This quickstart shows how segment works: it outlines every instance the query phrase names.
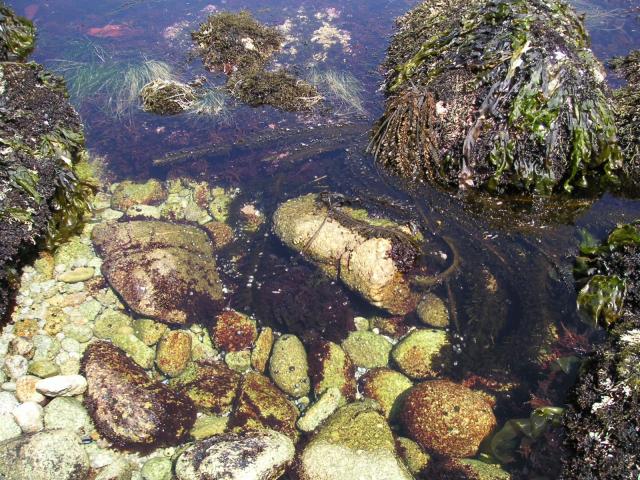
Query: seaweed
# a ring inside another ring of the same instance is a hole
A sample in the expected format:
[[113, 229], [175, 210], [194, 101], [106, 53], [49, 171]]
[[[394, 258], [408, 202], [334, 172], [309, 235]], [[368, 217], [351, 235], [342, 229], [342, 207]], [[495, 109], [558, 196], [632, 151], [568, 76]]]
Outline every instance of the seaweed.
[[194, 90], [191, 86], [172, 80], [157, 79], [145, 85], [140, 92], [140, 96], [142, 100], [142, 107], [144, 111], [150, 112], [163, 115], [172, 115], [180, 113], [192, 108], [196, 99], [196, 94]]
[[24, 60], [33, 50], [35, 45], [35, 27], [31, 21], [23, 17], [18, 16], [10, 9], [5, 6], [4, 3], [0, 3], [0, 61]]
[[581, 19], [561, 0], [471, 0], [424, 2], [398, 20], [399, 29], [390, 45], [385, 66], [388, 72], [385, 85], [387, 100], [384, 114], [374, 128], [370, 148], [379, 163], [412, 180], [428, 179], [442, 185], [462, 188], [481, 187], [491, 192], [533, 192], [546, 195], [555, 192], [573, 192], [575, 188], [600, 187], [617, 183], [623, 157], [617, 143], [615, 117], [603, 81], [602, 68], [589, 49], [589, 39]]

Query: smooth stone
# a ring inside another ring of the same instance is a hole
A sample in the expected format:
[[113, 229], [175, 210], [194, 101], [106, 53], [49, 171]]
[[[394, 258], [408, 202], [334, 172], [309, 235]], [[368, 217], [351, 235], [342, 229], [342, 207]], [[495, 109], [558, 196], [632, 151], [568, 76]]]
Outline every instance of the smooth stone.
[[16, 380], [16, 396], [20, 402], [35, 402], [40, 404], [44, 402], [46, 398], [36, 390], [36, 385], [40, 378], [31, 375], [27, 375]]
[[4, 391], [5, 392], [0, 392], [0, 415], [11, 414], [14, 409], [20, 404], [16, 397], [13, 393]]
[[370, 331], [356, 331], [350, 333], [348, 337], [343, 341], [342, 346], [353, 362], [356, 366], [364, 368], [386, 367], [389, 362], [389, 356], [393, 346], [386, 338]]
[[316, 403], [312, 405], [305, 411], [304, 416], [299, 419], [297, 423], [298, 428], [305, 432], [310, 432], [314, 430], [323, 422], [333, 414], [338, 408], [342, 399], [342, 395], [339, 389], [335, 387], [332, 387], [325, 391]]
[[443, 330], [431, 329], [417, 329], [412, 331], [397, 344], [394, 347], [391, 353], [392, 358], [402, 373], [413, 379], [418, 380], [438, 376], [438, 369], [442, 363], [445, 363], [450, 345], [448, 339], [447, 332]]
[[369, 371], [359, 379], [362, 394], [366, 397], [375, 400], [380, 406], [386, 418], [393, 420], [402, 409], [402, 400], [404, 396], [413, 385], [413, 382], [403, 374], [387, 368], [377, 368]]
[[48, 360], [37, 360], [39, 361], [34, 361], [29, 364], [28, 371], [31, 374], [41, 378], [45, 378], [53, 376], [60, 374], [60, 367], [52, 361]]
[[314, 343], [310, 346], [308, 358], [310, 365], [310, 371], [314, 394], [318, 398], [326, 391], [330, 388], [335, 387], [339, 389], [344, 399], [348, 401], [354, 400], [356, 396], [355, 368], [352, 361], [343, 349], [338, 344], [331, 342], [322, 340]]
[[90, 434], [95, 429], [88, 413], [80, 401], [75, 398], [65, 397], [57, 397], [50, 401], [44, 408], [44, 420], [45, 426], [48, 430], [61, 429], [72, 431], [82, 436]]
[[269, 372], [272, 379], [280, 389], [294, 398], [298, 398], [307, 395], [310, 391], [310, 379], [308, 375], [308, 367], [307, 356], [303, 343], [294, 335], [283, 335], [276, 340], [274, 345], [269, 363]]
[[87, 480], [89, 471], [89, 460], [78, 436], [72, 432], [61, 430], [55, 430], [26, 435], [0, 443], [0, 479], [3, 475], [6, 480]]
[[96, 337], [103, 339], [113, 339], [119, 332], [128, 332], [132, 331], [133, 320], [131, 317], [120, 311], [108, 309], [101, 313], [95, 322], [94, 333]]
[[437, 328], [446, 328], [449, 324], [449, 315], [447, 307], [442, 299], [434, 294], [429, 293], [419, 302], [416, 311], [418, 317], [422, 323]]
[[251, 368], [251, 350], [243, 350], [241, 351], [234, 351], [228, 352], [225, 356], [225, 362], [229, 368], [239, 373], [243, 373], [247, 371]]
[[0, 443], [17, 437], [21, 435], [22, 431], [20, 427], [16, 422], [14, 417], [10, 414], [0, 414]]
[[199, 480], [216, 479], [237, 480], [276, 480], [282, 475], [293, 460], [295, 453], [295, 448], [291, 439], [285, 435], [272, 430], [257, 431], [244, 434], [228, 434], [209, 438], [196, 443], [186, 448], [176, 461], [175, 469], [178, 480]]
[[229, 417], [210, 415], [205, 415], [198, 417], [190, 434], [195, 440], [203, 440], [203, 439], [218, 435], [222, 435], [226, 430], [229, 422]]
[[177, 330], [168, 331], [160, 341], [157, 348], [155, 361], [159, 370], [166, 375], [172, 377], [178, 376], [184, 370], [191, 358], [192, 338], [190, 334], [185, 331]]
[[133, 324], [134, 334], [148, 346], [153, 346], [161, 339], [168, 329], [167, 325], [150, 319], [136, 319]]
[[112, 341], [116, 346], [120, 348], [125, 352], [140, 366], [145, 369], [151, 369], [154, 363], [156, 353], [154, 348], [149, 347], [135, 335], [132, 331], [128, 332], [121, 331], [113, 336]]
[[27, 374], [28, 368], [28, 361], [25, 357], [17, 355], [10, 355], [5, 358], [4, 365], [4, 370], [8, 376], [12, 379], [16, 379], [21, 377]]
[[33, 402], [26, 402], [21, 404], [13, 410], [13, 414], [17, 424], [18, 424], [24, 433], [34, 433], [42, 430], [44, 426], [43, 421], [43, 409], [40, 404]]
[[58, 280], [62, 282], [71, 284], [86, 281], [92, 278], [95, 274], [95, 270], [91, 267], [83, 267], [81, 268], [77, 268], [73, 270], [64, 272], [57, 277]]
[[83, 394], [87, 388], [87, 380], [81, 375], [59, 375], [40, 380], [36, 385], [37, 391], [49, 397], [72, 396]]
[[251, 366], [260, 373], [264, 373], [266, 369], [274, 342], [273, 330], [269, 327], [265, 327], [259, 334], [254, 347], [251, 353]]
[[112, 463], [102, 468], [95, 478], [95, 480], [132, 480], [132, 467], [130, 463], [123, 458], [119, 458]]
[[169, 458], [163, 457], [155, 457], [147, 461], [146, 461], [141, 470], [141, 473], [143, 480], [172, 480], [173, 476], [172, 474], [173, 466], [172, 462]]
[[63, 327], [63, 332], [65, 336], [74, 340], [80, 343], [85, 343], [93, 338], [93, 329], [90, 325], [86, 324], [68, 324]]

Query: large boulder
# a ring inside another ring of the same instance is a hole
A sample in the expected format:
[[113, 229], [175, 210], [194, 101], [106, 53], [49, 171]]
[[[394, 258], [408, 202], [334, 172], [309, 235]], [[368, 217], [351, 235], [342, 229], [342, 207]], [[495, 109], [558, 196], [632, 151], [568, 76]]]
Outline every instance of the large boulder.
[[374, 403], [370, 401], [363, 401], [344, 406], [331, 416], [299, 455], [296, 464], [298, 477], [302, 480], [408, 480], [413, 478], [397, 455], [394, 437], [385, 417], [377, 410]]
[[178, 480], [205, 480], [210, 479], [247, 480], [275, 480], [279, 478], [293, 460], [295, 453], [295, 448], [292, 440], [288, 437], [272, 430], [240, 434], [232, 433], [213, 437], [193, 444], [183, 451], [176, 461], [175, 469]]
[[89, 474], [89, 459], [82, 445], [79, 437], [71, 431], [65, 430], [51, 430], [23, 436], [0, 443], [0, 478], [7, 480], [85, 480]]
[[195, 422], [196, 410], [192, 401], [182, 394], [173, 391], [163, 384], [150, 378], [146, 371], [126, 356], [124, 352], [108, 342], [100, 341], [90, 345], [84, 353], [81, 370], [87, 381], [88, 386], [84, 401], [99, 433], [120, 447], [146, 450], [159, 445], [177, 444], [184, 439]]
[[223, 287], [217, 272], [213, 246], [205, 231], [193, 226], [159, 221], [133, 221], [122, 223], [100, 224], [93, 231], [93, 242], [103, 259], [102, 272], [112, 286], [132, 310], [141, 316], [153, 318], [171, 324], [184, 324], [191, 321], [203, 322], [212, 318], [222, 307]]
[[614, 180], [614, 174], [623, 163], [616, 137], [616, 127], [602, 67], [593, 54], [583, 21], [563, 0], [535, 0], [523, 2], [472, 0], [455, 0], [441, 3], [423, 2], [399, 19], [397, 32], [389, 48], [385, 67], [388, 72], [385, 87], [387, 97], [386, 110], [374, 131], [371, 149], [379, 162], [406, 178], [462, 188], [480, 187], [494, 192], [511, 191], [544, 193], [598, 186], [601, 180]]
[[365, 210], [353, 208], [326, 200], [321, 196], [310, 194], [290, 200], [280, 205], [274, 215], [274, 232], [289, 247], [307, 256], [329, 275], [340, 278], [347, 287], [358, 293], [373, 305], [385, 309], [394, 314], [405, 314], [416, 308], [418, 296], [410, 287], [409, 279], [405, 272], [414, 268], [419, 249], [419, 239], [405, 228], [389, 220], [371, 218]]

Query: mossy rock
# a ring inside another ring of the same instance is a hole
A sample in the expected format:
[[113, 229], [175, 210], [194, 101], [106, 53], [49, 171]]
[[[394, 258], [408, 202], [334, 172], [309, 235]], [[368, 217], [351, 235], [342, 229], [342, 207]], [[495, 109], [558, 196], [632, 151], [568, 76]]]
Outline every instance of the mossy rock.
[[167, 376], [174, 377], [180, 374], [186, 367], [191, 358], [192, 338], [188, 332], [179, 330], [171, 330], [164, 335], [160, 341], [157, 348], [155, 361], [159, 370]]
[[430, 455], [425, 452], [416, 442], [404, 437], [396, 437], [396, 443], [397, 449], [400, 456], [412, 474], [418, 475], [426, 469], [430, 460]]
[[419, 302], [416, 311], [418, 317], [422, 323], [435, 328], [445, 328], [449, 326], [449, 313], [446, 305], [441, 298], [431, 293], [429, 293]]
[[295, 405], [289, 401], [285, 395], [266, 377], [254, 372], [249, 372], [244, 376], [239, 389], [239, 393], [235, 402], [229, 425], [229, 429], [241, 430], [272, 429], [286, 435], [295, 442], [298, 440], [299, 434], [296, 426], [296, 422], [299, 416], [299, 412]]
[[0, 5], [0, 61], [24, 60], [33, 50], [35, 45], [36, 30], [32, 22], [26, 18], [17, 15], [9, 8], [4, 5]]
[[191, 86], [172, 80], [156, 79], [144, 86], [140, 92], [143, 111], [164, 115], [174, 115], [189, 110], [193, 105], [197, 97], [195, 91]]
[[131, 207], [135, 205], [158, 205], [167, 198], [167, 192], [162, 183], [154, 179], [152, 179], [144, 183], [137, 183], [127, 180], [118, 184], [114, 190], [111, 199], [111, 208], [125, 212]]
[[389, 356], [393, 346], [390, 341], [382, 336], [370, 331], [356, 331], [350, 333], [341, 346], [356, 366], [366, 368], [386, 367], [389, 362]]
[[167, 325], [150, 319], [136, 319], [133, 323], [134, 334], [147, 345], [151, 346], [155, 345], [163, 336], [166, 332], [168, 328]]
[[403, 374], [387, 368], [376, 368], [369, 371], [359, 379], [362, 393], [366, 397], [376, 401], [379, 405], [386, 418], [394, 420], [402, 408], [402, 404], [405, 395], [413, 385], [413, 382]]
[[225, 364], [212, 360], [191, 362], [181, 374], [169, 382], [169, 386], [190, 398], [201, 411], [218, 415], [229, 413], [237, 394], [237, 390], [241, 379], [240, 375], [229, 368]]
[[443, 330], [429, 329], [416, 329], [411, 332], [398, 343], [393, 348], [391, 355], [395, 363], [404, 374], [414, 379], [422, 379], [437, 376], [442, 364], [447, 360], [450, 352], [450, 345], [448, 339], [447, 332]]
[[323, 99], [316, 87], [284, 70], [278, 70], [273, 72], [257, 69], [255, 70], [240, 70], [230, 77], [227, 86], [232, 96], [253, 107], [268, 105], [287, 111], [309, 111]]
[[617, 142], [615, 116], [604, 79], [604, 70], [590, 49], [590, 40], [582, 20], [564, 0], [527, 0], [488, 2], [482, 0], [441, 2], [423, 2], [400, 19], [385, 62], [387, 103], [385, 112], [373, 133], [372, 150], [378, 161], [403, 177], [416, 181], [428, 181], [460, 189], [481, 188], [497, 193], [504, 191], [546, 194], [603, 187], [617, 181], [616, 175], [624, 162]]
[[217, 316], [215, 325], [213, 329], [212, 338], [215, 345], [219, 348], [228, 352], [234, 352], [249, 349], [255, 343], [257, 336], [257, 326], [254, 320], [243, 314], [233, 310], [226, 310]]
[[343, 398], [351, 402], [356, 396], [355, 367], [349, 356], [345, 352], [338, 344], [322, 340], [314, 342], [310, 347], [308, 357], [310, 369], [309, 369], [314, 395], [318, 398], [330, 388], [337, 388], [341, 393]]
[[231, 72], [235, 69], [243, 70], [249, 68], [262, 67], [273, 54], [280, 50], [284, 37], [274, 28], [265, 26], [256, 21], [248, 11], [242, 11], [237, 13], [222, 12], [211, 15], [200, 27], [198, 31], [192, 33], [193, 39], [206, 67], [213, 71]]
[[308, 374], [308, 366], [307, 355], [303, 344], [296, 336], [287, 334], [280, 337], [275, 342], [271, 356], [269, 366], [269, 372], [271, 377], [278, 387], [286, 393], [293, 397], [297, 398], [307, 395], [310, 391], [310, 380]]

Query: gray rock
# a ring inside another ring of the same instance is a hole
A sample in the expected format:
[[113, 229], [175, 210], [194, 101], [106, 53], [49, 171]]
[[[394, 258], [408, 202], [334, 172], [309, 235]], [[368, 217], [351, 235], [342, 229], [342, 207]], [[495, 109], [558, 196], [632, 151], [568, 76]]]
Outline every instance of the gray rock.
[[0, 392], [0, 415], [4, 415], [7, 414], [11, 415], [13, 410], [19, 405], [19, 402], [14, 394], [10, 392]]
[[61, 430], [53, 430], [27, 435], [0, 443], [0, 477], [3, 476], [7, 480], [86, 480], [89, 472], [89, 461], [78, 436], [72, 432]]
[[274, 480], [280, 477], [293, 460], [295, 453], [295, 448], [291, 439], [284, 435], [271, 430], [263, 430], [244, 434], [229, 434], [212, 437], [196, 443], [186, 449], [177, 459], [175, 469], [178, 480], [204, 480], [217, 478], [231, 480]]
[[13, 416], [9, 414], [0, 414], [0, 442], [14, 438], [20, 436], [22, 432], [20, 427], [16, 422]]
[[86, 435], [92, 432], [94, 428], [90, 417], [80, 401], [75, 398], [63, 397], [59, 397], [53, 399], [44, 409], [44, 420], [46, 429], [50, 430], [57, 429], [63, 429], [74, 432], [80, 435]]
[[131, 480], [132, 476], [132, 468], [129, 462], [124, 459], [120, 458], [101, 469], [97, 476], [96, 475], [95, 480]]
[[156, 457], [147, 461], [142, 468], [141, 472], [143, 480], [172, 480], [172, 475], [173, 465], [170, 459], [165, 457]]
[[19, 425], [23, 432], [28, 433], [34, 433], [43, 429], [43, 410], [42, 406], [35, 402], [25, 402], [16, 407], [13, 412], [14, 417], [18, 425]]

